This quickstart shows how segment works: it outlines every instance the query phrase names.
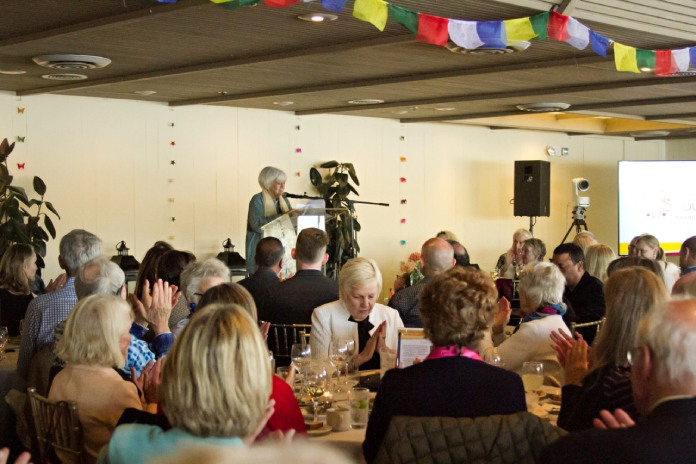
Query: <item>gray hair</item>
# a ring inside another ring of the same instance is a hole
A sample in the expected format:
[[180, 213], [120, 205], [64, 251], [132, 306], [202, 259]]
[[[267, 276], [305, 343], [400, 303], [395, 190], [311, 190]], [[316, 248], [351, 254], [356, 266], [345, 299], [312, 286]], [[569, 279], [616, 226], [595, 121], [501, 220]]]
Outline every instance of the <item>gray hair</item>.
[[258, 179], [259, 186], [263, 189], [269, 189], [274, 182], [285, 182], [287, 178], [286, 174], [281, 170], [272, 166], [268, 166], [263, 168], [259, 174]]
[[122, 269], [116, 264], [104, 256], [100, 256], [87, 262], [78, 268], [74, 283], [76, 294], [79, 300], [91, 295], [117, 295], [125, 282], [125, 275]]
[[563, 275], [555, 264], [547, 262], [538, 262], [525, 267], [520, 275], [520, 290], [525, 292], [530, 309], [535, 310], [545, 304], [556, 304], [561, 303], [565, 287], [565, 279]]
[[100, 238], [90, 232], [80, 229], [75, 229], [68, 233], [61, 239], [59, 247], [60, 256], [66, 271], [69, 276], [74, 276], [81, 265], [102, 254], [102, 242]]
[[521, 242], [522, 241], [527, 240], [531, 238], [533, 238], [532, 235], [529, 230], [522, 228], [516, 230], [513, 234], [513, 238], [518, 237], [522, 238]]
[[190, 263], [184, 269], [181, 274], [181, 288], [187, 301], [192, 301], [192, 297], [197, 291], [201, 280], [206, 277], [217, 277], [222, 278], [226, 282], [230, 282], [230, 270], [223, 262], [216, 258], [210, 258], [203, 261]]
[[676, 298], [652, 309], [639, 324], [636, 340], [636, 346], [648, 345], [654, 355], [657, 372], [656, 377], [667, 382], [672, 386], [679, 387], [687, 386], [696, 381], [696, 330], [693, 316], [685, 313], [692, 313], [696, 307], [696, 299], [690, 298]]

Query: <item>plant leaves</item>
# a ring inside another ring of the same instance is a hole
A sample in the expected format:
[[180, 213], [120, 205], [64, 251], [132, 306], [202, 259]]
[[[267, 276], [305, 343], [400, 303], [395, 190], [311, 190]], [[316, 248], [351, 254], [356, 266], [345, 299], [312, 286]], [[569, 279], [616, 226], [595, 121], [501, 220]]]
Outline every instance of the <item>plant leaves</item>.
[[42, 179], [37, 176], [35, 176], [33, 180], [33, 187], [36, 193], [39, 195], [43, 197], [45, 195], [46, 191], [46, 185]]
[[36, 241], [38, 239], [45, 241], [49, 241], [49, 237], [48, 235], [44, 229], [40, 227], [35, 227], [32, 229], [32, 233]]
[[52, 203], [47, 201], [43, 203], [48, 209], [60, 219], [61, 219], [60, 215], [59, 214], [52, 204]]
[[56, 237], [56, 231], [52, 221], [48, 215], [44, 215], [44, 225], [51, 236], [54, 240]]
[[353, 229], [357, 232], [359, 232], [361, 230], [361, 226], [357, 219], [355, 218], [352, 219], [353, 223]]
[[42, 256], [37, 254], [36, 259], [37, 268], [38, 267], [42, 269], [45, 268], [45, 263]]
[[32, 243], [32, 244], [37, 255], [37, 257], [40, 256], [45, 256], [46, 254], [46, 245], [44, 241], [35, 239]]
[[13, 150], [15, 146], [15, 141], [11, 144], [9, 144], [7, 138], [5, 138], [0, 144], [0, 162], [4, 162], [9, 155], [10, 155]]
[[339, 163], [337, 161], [333, 160], [333, 161], [326, 162], [321, 164], [320, 167], [323, 168], [334, 168], [338, 167]]
[[354, 193], [355, 193], [355, 195], [359, 196], [359, 194], [355, 188], [350, 184], [348, 184], [348, 188]]
[[318, 188], [320, 184], [321, 185], [322, 181], [322, 177], [318, 170], [316, 168], [312, 167], [310, 170], [310, 181], [314, 186]]
[[336, 176], [336, 178], [340, 186], [342, 187], [348, 184], [348, 181], [349, 177], [347, 174], [343, 173], [337, 173]]
[[360, 184], [353, 164], [351, 163], [344, 163], [344, 165], [347, 169], [350, 176], [350, 177], [355, 184], [359, 186]]

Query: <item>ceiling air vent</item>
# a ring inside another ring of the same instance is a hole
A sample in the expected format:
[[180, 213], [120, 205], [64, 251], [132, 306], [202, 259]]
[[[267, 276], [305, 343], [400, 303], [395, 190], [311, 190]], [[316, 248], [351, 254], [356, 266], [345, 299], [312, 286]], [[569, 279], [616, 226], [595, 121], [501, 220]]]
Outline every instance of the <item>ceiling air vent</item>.
[[517, 109], [522, 111], [533, 112], [554, 112], [566, 110], [570, 107], [570, 104], [561, 102], [556, 102], [550, 103], [544, 102], [535, 103], [523, 104], [516, 105]]
[[511, 44], [504, 48], [486, 48], [482, 47], [473, 49], [469, 49], [462, 47], [451, 41], [449, 41], [445, 47], [450, 51], [454, 53], [472, 55], [494, 55], [507, 54], [524, 51], [530, 46], [530, 42], [526, 41], [522, 41], [512, 44]]
[[34, 56], [33, 61], [38, 65], [49, 68], [63, 70], [80, 70], [102, 68], [110, 64], [111, 60], [103, 57], [86, 55], [70, 54], [51, 54], [47, 55]]
[[87, 76], [79, 74], [69, 73], [57, 73], [53, 74], [47, 74], [42, 76], [43, 79], [61, 81], [74, 81], [87, 79]]

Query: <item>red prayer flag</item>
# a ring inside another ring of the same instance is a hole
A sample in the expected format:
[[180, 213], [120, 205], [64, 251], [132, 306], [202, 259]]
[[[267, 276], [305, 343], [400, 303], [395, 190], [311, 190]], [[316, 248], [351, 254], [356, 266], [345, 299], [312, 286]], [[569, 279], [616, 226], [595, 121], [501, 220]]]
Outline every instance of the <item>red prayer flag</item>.
[[570, 38], [570, 36], [567, 30], [568, 26], [569, 16], [561, 14], [555, 11], [552, 11], [549, 17], [548, 26], [548, 37], [560, 41], [565, 41]]
[[672, 74], [671, 69], [672, 55], [671, 50], [655, 50], [655, 67], [654, 74], [658, 76], [663, 76], [667, 75]]
[[270, 8], [287, 7], [291, 6], [299, 2], [299, 0], [264, 0], [266, 5]]
[[448, 26], [449, 20], [445, 18], [423, 14], [421, 13], [418, 27], [417, 40], [423, 42], [442, 46], [446, 46], [448, 39]]

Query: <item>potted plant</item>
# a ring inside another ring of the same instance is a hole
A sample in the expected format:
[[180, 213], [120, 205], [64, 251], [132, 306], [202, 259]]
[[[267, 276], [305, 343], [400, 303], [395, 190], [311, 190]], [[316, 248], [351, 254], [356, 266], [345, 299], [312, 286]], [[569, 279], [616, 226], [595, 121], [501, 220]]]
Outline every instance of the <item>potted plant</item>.
[[9, 144], [6, 138], [0, 144], [0, 256], [6, 251], [9, 246], [15, 243], [30, 244], [34, 249], [37, 256], [37, 265], [40, 269], [45, 267], [46, 244], [50, 237], [56, 239], [56, 231], [52, 220], [48, 213], [50, 212], [60, 219], [58, 212], [50, 202], [44, 200], [46, 185], [42, 179], [37, 176], [33, 177], [33, 190], [40, 198], [30, 198], [26, 191], [23, 187], [12, 185], [13, 177], [9, 171], [7, 160], [15, 147], [15, 143]]

